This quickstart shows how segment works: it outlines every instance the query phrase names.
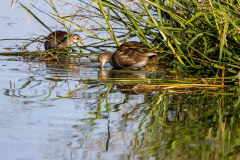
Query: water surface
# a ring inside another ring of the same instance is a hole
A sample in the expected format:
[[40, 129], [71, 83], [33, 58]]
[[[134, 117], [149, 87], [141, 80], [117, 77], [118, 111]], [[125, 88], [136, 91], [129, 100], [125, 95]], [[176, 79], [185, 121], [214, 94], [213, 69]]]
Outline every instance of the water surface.
[[[55, 61], [29, 61], [19, 57], [8, 57], [0, 56], [1, 79], [0, 100], [1, 105], [0, 138], [0, 154], [6, 159], [142, 159], [154, 158], [181, 159], [185, 157], [192, 159], [211, 159], [217, 157], [236, 157], [238, 152], [239, 138], [239, 109], [236, 97], [232, 94], [224, 96], [221, 90], [216, 88], [210, 89], [173, 89], [169, 90], [163, 89], [153, 89], [146, 83], [128, 83], [119, 81], [113, 82], [95, 79], [106, 77], [116, 79], [120, 79], [125, 76], [134, 78], [150, 78], [155, 73], [151, 71], [122, 72], [114, 70], [107, 64], [103, 71], [99, 69], [96, 63], [89, 63], [87, 57], [75, 60]], [[160, 79], [172, 79], [162, 72], [155, 75]]]

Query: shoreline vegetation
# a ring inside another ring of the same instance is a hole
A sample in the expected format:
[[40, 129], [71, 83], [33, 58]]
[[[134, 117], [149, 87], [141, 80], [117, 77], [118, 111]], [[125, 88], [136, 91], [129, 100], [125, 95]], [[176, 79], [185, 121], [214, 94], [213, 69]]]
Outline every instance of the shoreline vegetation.
[[[60, 14], [52, 0], [45, 1], [54, 11], [46, 13], [42, 11], [32, 4], [31, 10], [20, 4], [23, 8], [50, 32], [53, 31], [42, 20], [38, 18], [36, 13], [39, 11], [49, 16], [60, 24], [70, 33], [80, 32], [86, 35], [83, 41], [90, 40], [94, 43], [83, 46], [77, 46], [80, 52], [72, 52], [70, 57], [83, 55], [87, 56], [92, 54], [97, 55], [107, 49], [112, 49], [113, 52], [122, 43], [134, 38], [137, 39], [154, 50], [158, 52], [158, 56], [150, 62], [156, 66], [159, 62], [168, 64], [171, 69], [175, 70], [180, 69], [188, 73], [191, 78], [197, 76], [203, 78], [208, 78], [213, 77], [222, 79], [222, 86], [224, 83], [224, 79], [231, 77], [239, 80], [238, 76], [240, 67], [240, 63], [238, 47], [240, 42], [239, 29], [240, 12], [239, 5], [240, 1], [225, 1], [209, 0], [200, 2], [195, 0], [188, 1], [184, 0], [157, 0], [153, 1], [147, 0], [130, 1], [106, 0], [94, 0], [87, 2], [79, 0], [79, 6], [62, 0], [58, 1], [73, 7], [75, 12], [70, 15], [64, 15]], [[25, 48], [35, 42], [44, 42], [46, 36], [40, 36], [22, 47]], [[51, 55], [56, 58], [58, 56], [45, 51], [39, 52], [43, 57]], [[69, 24], [75, 28], [74, 32], [68, 26]]]

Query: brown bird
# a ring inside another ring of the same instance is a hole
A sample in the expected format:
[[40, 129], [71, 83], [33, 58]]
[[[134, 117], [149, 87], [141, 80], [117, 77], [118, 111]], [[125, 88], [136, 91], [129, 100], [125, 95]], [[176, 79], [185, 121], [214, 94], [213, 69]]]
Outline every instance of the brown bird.
[[76, 34], [72, 34], [68, 36], [68, 33], [64, 31], [56, 31], [51, 33], [50, 33], [48, 37], [47, 38], [46, 42], [44, 44], [45, 50], [47, 50], [57, 48], [61, 48], [61, 51], [69, 51], [67, 50], [69, 49], [64, 47], [68, 47], [75, 43], [81, 42], [80, 43], [84, 45], [85, 45], [81, 39], [81, 37], [80, 36]]
[[103, 53], [99, 55], [98, 60], [100, 64], [101, 69], [102, 68], [106, 62], [110, 62], [111, 65], [115, 68], [122, 68], [127, 69], [136, 68], [140, 68], [147, 64], [147, 62], [150, 56], [158, 55], [147, 46], [140, 42], [129, 41], [131, 42], [126, 42], [121, 45], [116, 51], [115, 53], [107, 52]]

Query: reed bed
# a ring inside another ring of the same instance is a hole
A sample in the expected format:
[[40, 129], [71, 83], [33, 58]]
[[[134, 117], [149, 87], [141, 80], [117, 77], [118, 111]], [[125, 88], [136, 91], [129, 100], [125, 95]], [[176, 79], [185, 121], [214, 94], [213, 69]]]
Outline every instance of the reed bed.
[[[94, 0], [87, 2], [83, 0], [79, 0], [79, 6], [62, 0], [60, 2], [70, 5], [76, 10], [74, 14], [61, 16], [52, 0], [44, 1], [53, 8], [53, 13], [44, 13], [51, 17], [60, 24], [70, 31], [66, 24], [68, 23], [77, 28], [74, 32], [81, 31], [87, 34], [85, 41], [90, 40], [94, 42], [84, 47], [79, 47], [80, 51], [85, 54], [106, 50], [107, 47], [113, 49], [118, 46], [123, 42], [131, 40], [138, 40], [160, 53], [156, 61], [166, 62], [174, 69], [181, 68], [187, 72], [194, 74], [201, 72], [204, 76], [211, 77], [225, 77], [237, 75], [240, 68], [238, 47], [240, 42], [239, 29], [240, 12], [239, 1], [209, 0], [203, 1], [189, 0], [191, 1], [181, 0], [158, 0], [154, 1], [146, 0], [133, 1], [103, 0]], [[48, 30], [53, 31], [31, 11], [21, 4], [22, 7]], [[33, 5], [34, 12], [42, 11]], [[92, 25], [88, 25], [79, 22], [84, 20]]]

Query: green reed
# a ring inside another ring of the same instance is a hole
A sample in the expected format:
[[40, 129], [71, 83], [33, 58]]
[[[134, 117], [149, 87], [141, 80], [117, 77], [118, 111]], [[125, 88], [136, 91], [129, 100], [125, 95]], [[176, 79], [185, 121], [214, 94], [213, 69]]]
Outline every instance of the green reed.
[[[148, 46], [159, 52], [161, 60], [178, 67], [183, 68], [187, 71], [194, 70], [209, 70], [214, 74], [220, 76], [224, 72], [224, 76], [234, 75], [237, 74], [240, 68], [238, 47], [240, 42], [240, 37], [238, 33], [240, 28], [239, 25], [240, 16], [239, 1], [223, 1], [211, 0], [199, 2], [195, 0], [186, 1], [186, 0], [179, 1], [175, 0], [158, 0], [154, 1], [146, 0], [141, 0], [141, 2], [128, 2], [124, 3], [117, 0], [107, 1], [109, 0], [93, 0], [88, 3], [84, 1], [80, 0], [81, 5], [77, 6], [73, 4], [61, 0], [61, 2], [73, 6], [76, 10], [76, 14], [63, 17], [60, 15], [52, 0], [44, 1], [53, 8], [53, 13], [44, 13], [56, 20], [69, 31], [66, 22], [76, 27], [79, 31], [83, 31], [87, 33], [89, 38], [96, 40], [92, 45], [84, 48], [100, 46], [106, 46], [110, 44], [114, 44], [118, 46], [123, 42], [135, 37]], [[85, 28], [76, 21], [77, 18], [83, 18], [96, 25], [96, 27], [89, 29]], [[44, 22], [37, 18], [35, 14], [22, 5], [23, 8], [46, 28], [51, 31]], [[108, 36], [102, 37], [98, 33], [107, 33]], [[36, 6], [32, 6], [36, 9], [42, 12]], [[100, 47], [95, 48], [99, 49]]]

